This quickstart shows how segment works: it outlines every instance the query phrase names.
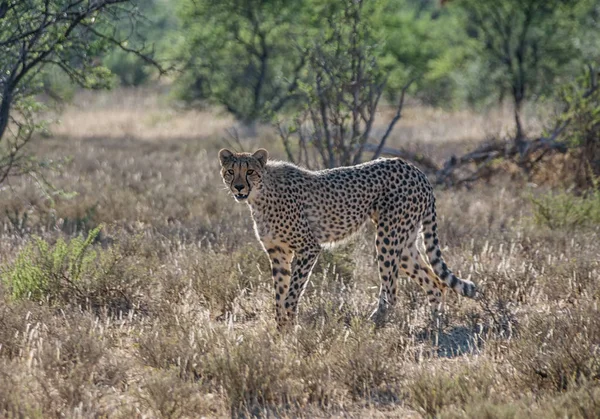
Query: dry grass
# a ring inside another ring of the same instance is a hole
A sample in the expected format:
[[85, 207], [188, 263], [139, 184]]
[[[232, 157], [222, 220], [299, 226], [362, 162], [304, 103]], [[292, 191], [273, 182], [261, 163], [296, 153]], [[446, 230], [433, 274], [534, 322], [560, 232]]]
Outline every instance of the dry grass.
[[[73, 156], [71, 164], [49, 178], [59, 188], [78, 193], [73, 197], [43, 194], [30, 179], [18, 179], [0, 191], [0, 275], [5, 280], [7, 269], [35, 234], [52, 243], [106, 223], [95, 244], [98, 269], [82, 272], [81, 284], [100, 281], [93, 294], [38, 301], [14, 300], [7, 282], [0, 284], [0, 417], [304, 417], [593, 418], [600, 416], [600, 247], [598, 226], [589, 225], [574, 232], [564, 228], [552, 230], [535, 225], [527, 185], [500, 181], [464, 191], [438, 191], [441, 236], [450, 267], [481, 284], [485, 296], [477, 302], [450, 296], [441, 330], [436, 334], [428, 326], [428, 308], [423, 293], [410, 282], [399, 290], [399, 303], [387, 326], [377, 330], [367, 318], [375, 304], [378, 283], [370, 228], [346, 245], [327, 251], [320, 259], [300, 309], [300, 326], [292, 333], [281, 335], [275, 329], [268, 262], [255, 241], [247, 209], [227, 196], [219, 178], [216, 155], [230, 122], [213, 114], [169, 109], [155, 97], [124, 91], [122, 98], [81, 96], [77, 106], [69, 108], [51, 136], [37, 141], [37, 152], [48, 157]], [[481, 117], [425, 110], [404, 123], [417, 134], [436, 131], [430, 146], [443, 148], [444, 141], [462, 145], [485, 131], [486, 121]], [[245, 149], [262, 145], [283, 157], [277, 140], [264, 129], [259, 136], [243, 140]]]

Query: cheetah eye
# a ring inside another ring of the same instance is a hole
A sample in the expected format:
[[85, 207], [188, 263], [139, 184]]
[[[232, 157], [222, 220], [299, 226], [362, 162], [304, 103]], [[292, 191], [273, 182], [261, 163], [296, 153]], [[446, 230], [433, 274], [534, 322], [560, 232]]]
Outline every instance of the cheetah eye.
[[231, 175], [235, 174], [234, 173], [234, 170], [230, 169], [226, 171], [228, 172], [227, 173]]
[[254, 174], [255, 171], [251, 169], [249, 169], [248, 171], [247, 169], [247, 174], [250, 175]]

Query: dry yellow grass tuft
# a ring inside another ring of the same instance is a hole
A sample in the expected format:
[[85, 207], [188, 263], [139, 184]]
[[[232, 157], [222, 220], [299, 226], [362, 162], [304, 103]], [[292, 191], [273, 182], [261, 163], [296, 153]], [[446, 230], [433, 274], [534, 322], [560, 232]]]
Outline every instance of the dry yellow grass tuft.
[[[228, 196], [220, 180], [216, 155], [232, 121], [210, 112], [175, 110], [161, 102], [160, 96], [134, 91], [80, 96], [47, 138], [39, 139], [35, 152], [50, 158], [73, 156], [62, 172], [48, 175], [55, 187], [78, 194], [74, 196], [43, 194], [29, 178], [18, 179], [0, 191], [0, 417], [293, 417], [594, 418], [600, 416], [600, 247], [598, 226], [553, 230], [535, 225], [527, 185], [502, 180], [465, 191], [437, 191], [441, 239], [450, 267], [483, 286], [483, 298], [477, 302], [450, 296], [440, 331], [430, 330], [427, 305], [423, 292], [407, 280], [399, 290], [399, 302], [386, 327], [377, 330], [368, 318], [375, 305], [378, 283], [370, 228], [346, 245], [324, 252], [301, 305], [298, 330], [283, 336], [276, 332], [268, 260], [255, 241], [247, 209]], [[414, 147], [430, 147], [443, 155], [486, 133], [488, 118], [470, 114], [410, 109], [393, 142], [425, 140]], [[102, 222], [106, 225], [86, 255], [86, 265], [79, 270], [76, 263], [23, 263], [15, 276], [13, 262], [35, 233], [48, 243], [53, 256], [58, 254], [57, 239], [87, 233]], [[260, 128], [261, 137], [241, 138], [244, 149], [264, 146], [283, 157], [274, 135]], [[23, 286], [55, 292], [52, 299], [14, 299], [13, 289], [15, 277]], [[26, 281], [40, 277], [51, 278], [50, 285]]]

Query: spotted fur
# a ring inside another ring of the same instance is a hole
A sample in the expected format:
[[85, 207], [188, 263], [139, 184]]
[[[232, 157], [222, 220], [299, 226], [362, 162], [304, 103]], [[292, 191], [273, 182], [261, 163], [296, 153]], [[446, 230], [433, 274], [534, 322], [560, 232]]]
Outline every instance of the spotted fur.
[[[406, 275], [420, 284], [426, 292], [433, 311], [439, 310], [445, 290], [449, 287], [460, 295], [474, 297], [476, 290], [475, 284], [454, 275], [443, 260], [439, 244], [433, 189], [425, 175], [414, 166], [400, 159], [381, 159], [353, 166], [317, 171], [310, 171], [288, 163], [268, 160], [268, 152], [262, 148], [254, 153], [235, 153], [225, 149], [219, 152], [223, 181], [238, 201], [246, 201], [250, 208], [257, 235], [270, 259], [275, 292], [277, 322], [280, 328], [295, 322], [298, 305], [323, 244], [338, 242], [354, 233], [370, 218], [376, 225], [376, 246], [381, 284], [377, 316], [384, 315], [388, 307], [395, 305], [399, 274]], [[417, 247], [417, 237], [422, 227], [428, 263]]]

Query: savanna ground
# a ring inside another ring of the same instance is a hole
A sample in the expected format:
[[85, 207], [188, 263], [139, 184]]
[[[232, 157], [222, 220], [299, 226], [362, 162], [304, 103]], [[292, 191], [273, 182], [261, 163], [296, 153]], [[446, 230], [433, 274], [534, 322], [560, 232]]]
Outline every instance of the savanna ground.
[[[445, 259], [455, 272], [480, 284], [484, 295], [478, 302], [450, 295], [439, 334], [430, 329], [426, 296], [409, 281], [400, 288], [398, 305], [385, 327], [377, 330], [368, 318], [377, 301], [378, 282], [371, 226], [344, 245], [328, 250], [321, 256], [300, 308], [299, 328], [281, 336], [275, 328], [268, 260], [256, 242], [246, 204], [236, 204], [221, 184], [216, 153], [224, 145], [237, 147], [224, 132], [233, 122], [214, 113], [171, 109], [155, 94], [125, 91], [103, 95], [81, 94], [61, 117], [61, 122], [35, 143], [35, 153], [56, 159], [71, 156], [62, 169], [47, 178], [62, 194], [41, 189], [32, 178], [14, 179], [0, 191], [0, 417], [225, 417], [230, 416], [317, 417], [596, 418], [600, 416], [600, 230], [596, 222], [552, 228], [536, 222], [534, 200], [545, 188], [511, 175], [465, 189], [437, 190], [440, 231]], [[482, 115], [410, 107], [391, 139], [391, 146], [402, 144], [441, 160], [454, 152], [467, 150], [482, 138], [501, 134], [511, 121], [511, 113], [499, 111]], [[240, 130], [241, 146], [248, 151], [262, 145], [278, 158], [285, 156], [271, 129], [259, 127], [255, 133]]]

